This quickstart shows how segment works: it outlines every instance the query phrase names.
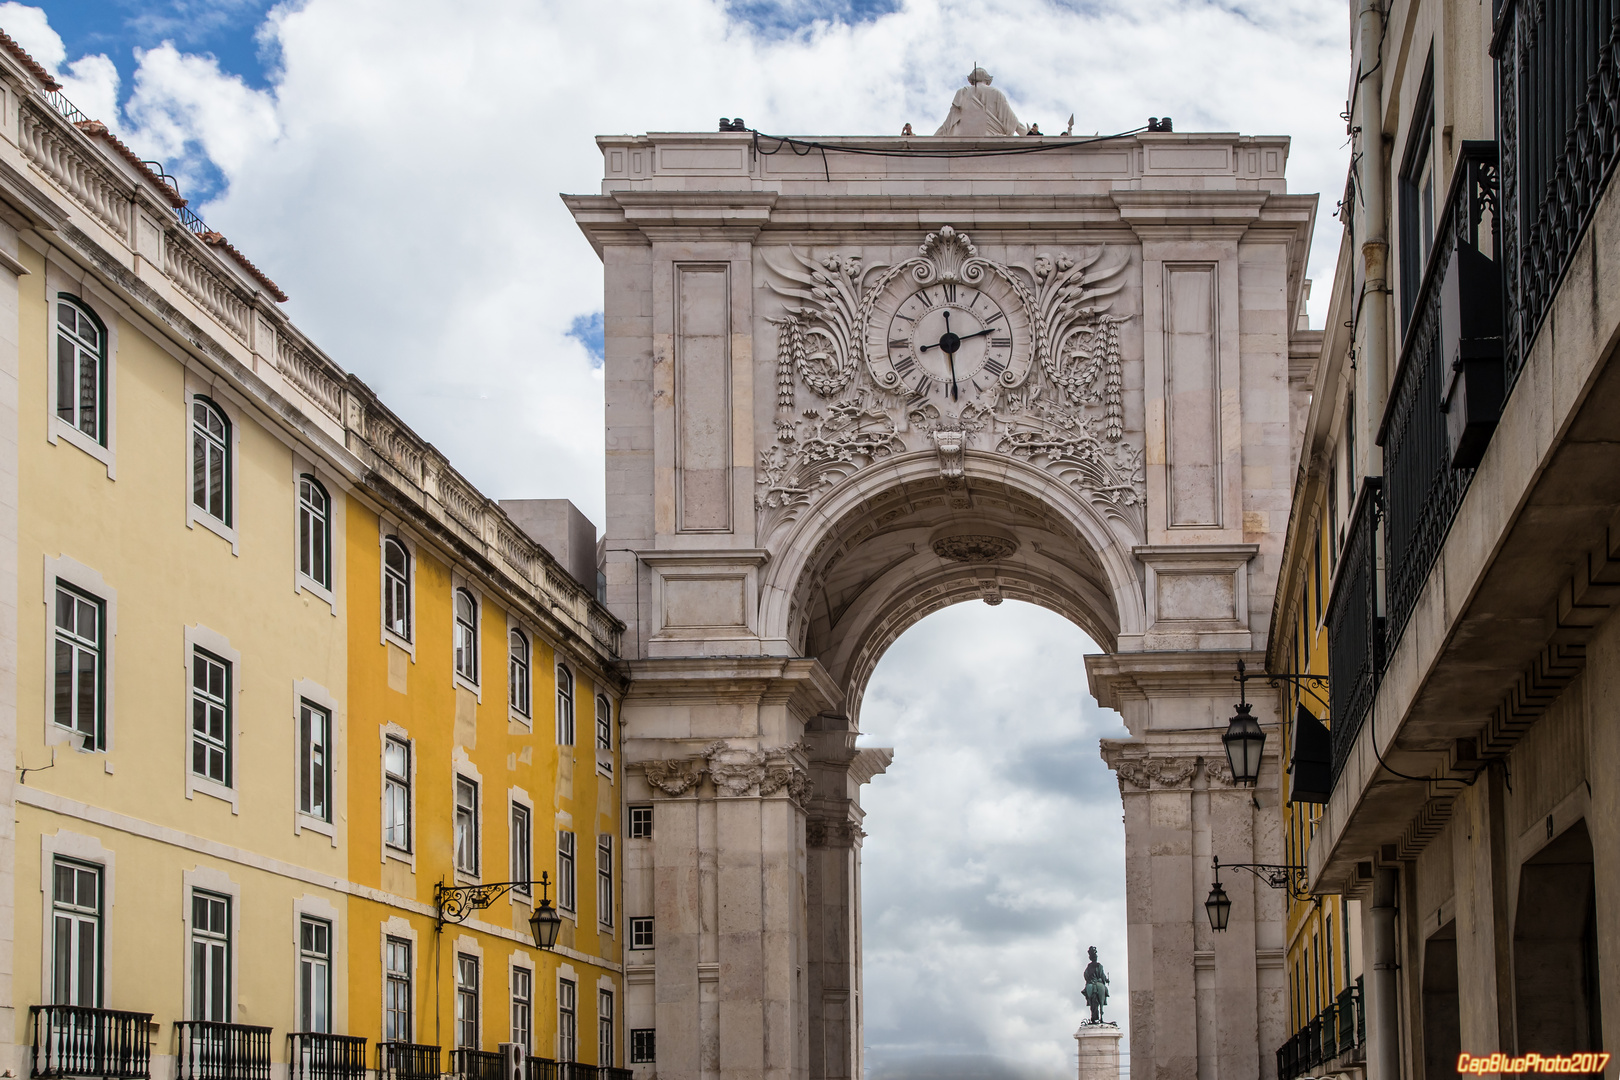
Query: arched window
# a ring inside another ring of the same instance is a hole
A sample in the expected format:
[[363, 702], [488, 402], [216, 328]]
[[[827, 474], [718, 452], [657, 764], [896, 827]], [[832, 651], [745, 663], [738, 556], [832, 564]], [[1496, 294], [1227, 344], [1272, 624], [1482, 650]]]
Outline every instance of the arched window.
[[396, 536], [387, 536], [383, 542], [384, 586], [384, 627], [391, 633], [406, 641], [411, 641], [411, 619], [410, 556], [405, 544]]
[[558, 663], [556, 680], [557, 690], [557, 745], [573, 745], [575, 741], [574, 706], [574, 677], [566, 666]]
[[598, 749], [611, 749], [612, 744], [611, 733], [611, 718], [612, 712], [610, 700], [604, 695], [598, 695], [596, 699], [596, 736]]
[[459, 587], [455, 592], [454, 661], [456, 672], [470, 682], [478, 683], [477, 653], [477, 604], [469, 590]]
[[331, 589], [331, 528], [330, 499], [324, 487], [311, 475], [302, 475], [299, 484], [299, 569], [301, 573], [324, 588]]
[[226, 525], [231, 525], [230, 456], [230, 424], [222, 410], [206, 398], [198, 397], [193, 399], [192, 436], [192, 498], [195, 506]]
[[57, 383], [56, 408], [59, 419], [104, 446], [107, 442], [106, 427], [107, 335], [99, 320], [78, 301], [62, 295], [58, 301], [57, 324]]
[[513, 627], [509, 635], [509, 695], [512, 708], [527, 718], [531, 714], [531, 691], [530, 644], [522, 629]]

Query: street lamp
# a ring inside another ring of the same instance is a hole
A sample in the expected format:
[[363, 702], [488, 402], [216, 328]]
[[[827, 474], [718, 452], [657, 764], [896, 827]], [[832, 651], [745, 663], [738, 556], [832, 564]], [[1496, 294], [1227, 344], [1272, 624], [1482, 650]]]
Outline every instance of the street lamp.
[[1221, 932], [1226, 931], [1229, 921], [1232, 903], [1218, 879], [1218, 860], [1216, 861], [1217, 877], [1205, 903], [1206, 911], [1213, 931]]
[[542, 895], [536, 908], [528, 921], [532, 936], [537, 947], [549, 951], [555, 946], [562, 922], [561, 917], [548, 899], [549, 877], [544, 871], [538, 881], [506, 882], [467, 886], [447, 886], [441, 883], [435, 885], [438, 929], [448, 921], [461, 923], [475, 911], [488, 908], [502, 895], [514, 888], [532, 888], [536, 884], [541, 886]]
[[1250, 715], [1251, 705], [1246, 701], [1245, 664], [1240, 659], [1238, 663], [1240, 691], [1240, 703], [1236, 706], [1237, 712], [1231, 717], [1227, 731], [1221, 737], [1235, 783], [1255, 786], [1259, 776], [1265, 736], [1256, 719]]

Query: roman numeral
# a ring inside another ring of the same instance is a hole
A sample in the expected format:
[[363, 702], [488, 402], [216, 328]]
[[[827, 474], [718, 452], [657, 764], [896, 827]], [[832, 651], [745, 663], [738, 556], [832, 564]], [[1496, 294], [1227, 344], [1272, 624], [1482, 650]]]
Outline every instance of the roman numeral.
[[955, 304], [957, 297], [957, 288], [955, 283], [946, 283], [942, 286], [946, 303]]
[[990, 347], [996, 347], [1009, 348], [1011, 344], [1011, 338], [1010, 337], [992, 337], [990, 340]]
[[919, 378], [919, 380], [915, 387], [915, 395], [922, 396], [927, 394], [931, 380], [930, 376], [926, 374], [922, 374]]
[[888, 345], [891, 350], [904, 350], [909, 348], [910, 344], [909, 339], [890, 339]]
[[1003, 317], [1003, 312], [998, 311], [984, 320], [987, 326], [996, 322]]
[[893, 362], [892, 366], [895, 371], [903, 376], [908, 374], [915, 364], [915, 358], [909, 354], [898, 360]]
[[915, 326], [916, 320], [904, 314], [896, 312], [895, 318], [903, 320]]
[[984, 362], [984, 369], [993, 375], [998, 377], [1006, 368], [1004, 363], [991, 357]]

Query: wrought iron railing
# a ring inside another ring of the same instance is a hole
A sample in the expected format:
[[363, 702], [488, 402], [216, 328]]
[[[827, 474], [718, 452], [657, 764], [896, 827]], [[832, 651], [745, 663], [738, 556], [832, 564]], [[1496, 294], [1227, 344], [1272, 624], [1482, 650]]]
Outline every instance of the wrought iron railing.
[[441, 1052], [438, 1046], [395, 1041], [382, 1041], [377, 1044], [377, 1064], [378, 1080], [437, 1080], [441, 1072]]
[[1279, 1080], [1294, 1080], [1319, 1067], [1338, 1061], [1342, 1064], [1362, 1060], [1365, 1041], [1361, 991], [1362, 981], [1359, 976], [1355, 983], [1341, 992], [1275, 1052]]
[[1384, 662], [1384, 622], [1379, 609], [1378, 538], [1382, 504], [1382, 478], [1365, 477], [1352, 510], [1325, 617], [1329, 644], [1329, 693], [1331, 709], [1331, 777], [1336, 783], [1376, 693]]
[[503, 1069], [501, 1053], [467, 1048], [458, 1048], [450, 1051], [449, 1075], [457, 1080], [501, 1080]]
[[606, 1067], [574, 1062], [559, 1062], [548, 1058], [530, 1057], [528, 1061], [528, 1080], [631, 1080], [633, 1074], [627, 1069]]
[[1620, 159], [1620, 0], [1545, 3], [1540, 0], [1495, 0], [1496, 29], [1490, 53], [1496, 60], [1498, 105], [1497, 130], [1502, 146], [1503, 242], [1506, 318], [1506, 383], [1512, 386], [1604, 188]]
[[[1479, 262], [1494, 263], [1494, 240], [1484, 227], [1494, 219], [1496, 165], [1491, 143], [1465, 142], [1462, 149], [1405, 340], [1377, 440], [1384, 450], [1384, 488], [1387, 642], [1392, 653], [1474, 474], [1472, 468], [1453, 467], [1456, 456], [1445, 410], [1457, 393], [1452, 374], [1459, 342], [1459, 326], [1444, 323], [1442, 308], [1478, 326], [1480, 303], [1499, 311], [1499, 285], [1493, 274], [1477, 272]], [[1470, 294], [1458, 297], [1453, 276], [1467, 274]]]
[[367, 1070], [366, 1039], [362, 1037], [309, 1032], [288, 1034], [289, 1046], [288, 1063], [290, 1080], [364, 1080]]
[[110, 1080], [147, 1080], [150, 1076], [150, 1034], [151, 1014], [62, 1005], [30, 1006], [32, 1037], [31, 1077], [95, 1077]]
[[201, 1021], [177, 1021], [174, 1026], [176, 1034], [176, 1075], [179, 1080], [269, 1080], [271, 1031], [269, 1027]]

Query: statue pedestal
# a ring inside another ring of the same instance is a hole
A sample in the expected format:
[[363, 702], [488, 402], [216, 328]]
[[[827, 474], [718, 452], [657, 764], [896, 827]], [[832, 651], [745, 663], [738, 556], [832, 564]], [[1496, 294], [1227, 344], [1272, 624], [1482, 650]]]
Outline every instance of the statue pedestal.
[[1084, 1023], [1074, 1035], [1078, 1043], [1078, 1080], [1120, 1080], [1119, 1043], [1123, 1032], [1113, 1023], [1105, 1022], [1097, 1024]]

